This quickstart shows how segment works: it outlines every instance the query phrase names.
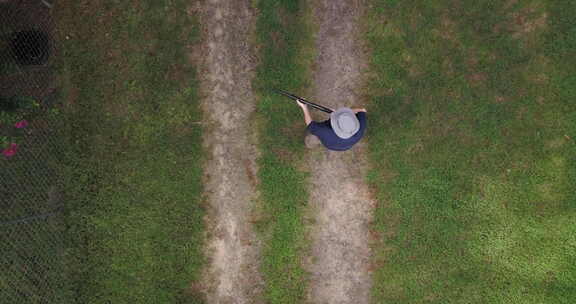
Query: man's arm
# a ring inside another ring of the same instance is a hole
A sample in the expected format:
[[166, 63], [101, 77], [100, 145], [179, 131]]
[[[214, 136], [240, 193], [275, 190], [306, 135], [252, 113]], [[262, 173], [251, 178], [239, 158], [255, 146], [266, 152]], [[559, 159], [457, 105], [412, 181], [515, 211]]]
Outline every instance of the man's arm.
[[352, 108], [352, 110], [353, 110], [355, 114], [359, 112], [367, 112], [365, 108]]
[[312, 121], [312, 119], [307, 105], [302, 103], [298, 101], [297, 101], [299, 106], [302, 108], [304, 115], [304, 117], [306, 125], [307, 127]]

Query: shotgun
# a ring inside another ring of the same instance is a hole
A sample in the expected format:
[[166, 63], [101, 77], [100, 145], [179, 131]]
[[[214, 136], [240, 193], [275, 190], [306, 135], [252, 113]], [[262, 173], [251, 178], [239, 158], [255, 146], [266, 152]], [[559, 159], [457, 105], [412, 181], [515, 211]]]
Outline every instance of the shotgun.
[[327, 113], [331, 113], [334, 111], [330, 109], [321, 105], [316, 104], [312, 102], [305, 100], [305, 99], [280, 89], [273, 89], [273, 91], [296, 101], [299, 101], [312, 107]]

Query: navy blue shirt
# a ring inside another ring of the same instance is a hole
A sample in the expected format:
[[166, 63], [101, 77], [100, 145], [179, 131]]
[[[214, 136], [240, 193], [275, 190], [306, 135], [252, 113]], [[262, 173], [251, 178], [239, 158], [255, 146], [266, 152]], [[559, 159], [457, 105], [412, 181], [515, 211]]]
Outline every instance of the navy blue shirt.
[[340, 151], [344, 151], [349, 149], [355, 144], [363, 137], [366, 127], [366, 112], [359, 112], [355, 115], [358, 119], [360, 124], [360, 128], [358, 132], [351, 137], [347, 139], [343, 139], [337, 136], [333, 130], [331, 126], [330, 120], [319, 122], [312, 121], [307, 127], [310, 133], [317, 136], [325, 147], [330, 150]]

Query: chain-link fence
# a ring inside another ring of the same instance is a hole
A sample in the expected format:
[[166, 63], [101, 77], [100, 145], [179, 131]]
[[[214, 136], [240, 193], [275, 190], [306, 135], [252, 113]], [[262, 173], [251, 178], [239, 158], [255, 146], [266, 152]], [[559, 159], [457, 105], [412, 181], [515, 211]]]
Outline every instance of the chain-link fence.
[[0, 0], [0, 146], [0, 275], [0, 303], [68, 303], [65, 285], [64, 259], [65, 239], [62, 206], [59, 187], [58, 168], [62, 145], [55, 134], [57, 120], [52, 114], [56, 111], [57, 91], [54, 64], [56, 50], [53, 38], [52, 0]]

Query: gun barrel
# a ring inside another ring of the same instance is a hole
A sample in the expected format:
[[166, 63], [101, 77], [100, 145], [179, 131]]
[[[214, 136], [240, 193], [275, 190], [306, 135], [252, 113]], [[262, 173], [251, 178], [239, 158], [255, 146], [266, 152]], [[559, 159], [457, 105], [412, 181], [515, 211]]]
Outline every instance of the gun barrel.
[[280, 94], [292, 99], [296, 101], [299, 101], [310, 106], [327, 113], [332, 113], [333, 111], [332, 110], [328, 108], [309, 101], [303, 98], [290, 93], [280, 89], [274, 89], [274, 91]]

